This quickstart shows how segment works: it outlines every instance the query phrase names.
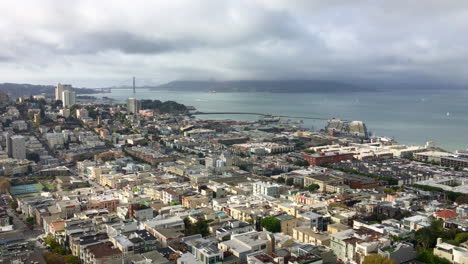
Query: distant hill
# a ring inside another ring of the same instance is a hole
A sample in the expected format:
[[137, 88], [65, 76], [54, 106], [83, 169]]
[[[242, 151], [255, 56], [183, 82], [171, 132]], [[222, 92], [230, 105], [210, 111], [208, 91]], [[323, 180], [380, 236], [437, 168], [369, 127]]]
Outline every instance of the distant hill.
[[[0, 83], [0, 90], [8, 94], [12, 98], [32, 96], [33, 95], [39, 95], [44, 94], [48, 97], [55, 97], [55, 86], [51, 85], [38, 85], [28, 84], [6, 83]], [[95, 90], [86, 88], [73, 88], [77, 94], [89, 94], [98, 93]]]
[[288, 93], [323, 92], [366, 91], [371, 90], [369, 89], [345, 83], [333, 81], [311, 80], [278, 80], [274, 81], [262, 80], [240, 80], [236, 81], [174, 81], [152, 88], [156, 90], [160, 89], [173, 90], [200, 91], [233, 92], [265, 92]]

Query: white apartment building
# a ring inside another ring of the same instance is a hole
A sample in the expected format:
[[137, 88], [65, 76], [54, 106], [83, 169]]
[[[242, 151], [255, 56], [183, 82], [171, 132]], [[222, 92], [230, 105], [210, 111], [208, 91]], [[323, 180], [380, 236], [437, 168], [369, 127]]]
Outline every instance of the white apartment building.
[[69, 84], [61, 84], [59, 83], [55, 89], [55, 99], [57, 100], [61, 100], [63, 104], [63, 107], [68, 107], [76, 103], [76, 95], [71, 85]]
[[253, 184], [253, 194], [256, 195], [265, 195], [273, 197], [279, 197], [281, 186], [282, 185], [272, 183], [264, 182], [256, 182], [254, 183]]

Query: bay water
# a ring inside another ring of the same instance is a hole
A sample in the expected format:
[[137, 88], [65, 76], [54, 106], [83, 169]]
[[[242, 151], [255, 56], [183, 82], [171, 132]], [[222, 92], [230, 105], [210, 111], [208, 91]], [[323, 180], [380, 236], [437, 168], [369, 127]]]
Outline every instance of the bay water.
[[[124, 102], [130, 97], [141, 99], [157, 99], [163, 101], [171, 100], [194, 107], [200, 112], [250, 112], [277, 115], [318, 117], [323, 118], [339, 118], [349, 120], [360, 120], [365, 122], [369, 131], [375, 135], [392, 137], [402, 144], [423, 145], [428, 141], [433, 141], [437, 146], [450, 150], [466, 150], [468, 146], [468, 90], [405, 90], [361, 92], [327, 93], [280, 93], [258, 92], [231, 92], [215, 93], [207, 92], [155, 90], [140, 88], [135, 93], [130, 89], [114, 89], [111, 93], [93, 94], [93, 96], [100, 97], [106, 96]], [[260, 116], [250, 115], [199, 115], [199, 119], [207, 119], [258, 120]], [[317, 130], [325, 127], [326, 121], [310, 120], [304, 120], [303, 127]]]

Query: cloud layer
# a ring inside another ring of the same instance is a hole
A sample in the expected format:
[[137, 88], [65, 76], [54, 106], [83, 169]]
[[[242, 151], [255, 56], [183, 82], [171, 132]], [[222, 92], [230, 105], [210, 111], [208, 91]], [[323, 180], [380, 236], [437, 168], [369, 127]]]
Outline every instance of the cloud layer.
[[249, 0], [231, 1], [206, 0], [198, 1], [144, 1], [93, 0], [51, 1], [1, 1], [0, 8], [3, 12], [0, 21], [0, 72], [4, 82], [23, 82], [44, 83], [71, 82], [79, 86], [101, 86], [114, 85], [135, 75], [146, 84], [155, 84], [177, 79], [325, 79], [385, 82], [435, 81], [460, 85], [468, 80], [468, 48], [468, 3], [459, 0], [353, 1], [342, 0], [304, 1]]

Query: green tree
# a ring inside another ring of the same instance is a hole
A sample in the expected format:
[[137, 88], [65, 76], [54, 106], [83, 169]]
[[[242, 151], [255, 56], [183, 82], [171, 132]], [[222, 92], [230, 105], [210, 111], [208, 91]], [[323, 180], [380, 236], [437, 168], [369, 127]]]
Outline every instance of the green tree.
[[27, 219], [26, 217], [26, 222], [30, 225], [34, 225], [35, 221], [35, 218], [33, 217], [28, 217]]
[[463, 243], [467, 241], [468, 241], [468, 232], [462, 232], [464, 233], [460, 233], [456, 234], [454, 239], [456, 243], [461, 244], [459, 243]]
[[448, 264], [452, 263], [448, 260], [434, 255], [432, 249], [430, 249], [426, 248], [419, 251], [417, 258], [417, 260], [418, 260], [424, 263], [431, 264]]
[[196, 223], [195, 225], [195, 229], [197, 234], [202, 234], [200, 235], [205, 236], [209, 235], [209, 228], [208, 221], [199, 219]]
[[308, 191], [313, 192], [321, 188], [320, 187], [318, 184], [312, 184], [307, 187]]
[[463, 195], [459, 196], [458, 198], [456, 198], [455, 202], [458, 204], [468, 204], [468, 195]]
[[63, 247], [60, 246], [60, 245], [55, 239], [53, 235], [49, 233], [45, 239], [44, 238], [45, 243], [49, 245], [52, 251], [61, 255], [66, 255], [67, 251], [67, 249]]
[[52, 105], [51, 104], [52, 108], [56, 109], [61, 107], [63, 106], [63, 102], [61, 100], [56, 100]]
[[263, 218], [261, 221], [261, 226], [265, 228], [267, 230], [271, 232], [276, 233], [281, 232], [281, 224], [280, 220], [275, 217], [271, 216], [269, 217]]
[[208, 226], [209, 221], [201, 219], [197, 220], [197, 222], [195, 224], [191, 223], [189, 219], [187, 218], [184, 219], [185, 231], [185, 235], [188, 236], [198, 234], [202, 234], [200, 235], [205, 236], [209, 235], [209, 224]]
[[78, 264], [80, 263], [80, 259], [78, 257], [71, 254], [64, 256], [65, 263], [70, 264]]
[[294, 165], [299, 166], [309, 166], [309, 163], [308, 162], [304, 160], [299, 159], [295, 161], [294, 160]]
[[63, 247], [59, 246], [60, 247], [56, 247], [54, 250], [55, 252], [61, 255], [66, 255], [67, 253], [67, 249]]
[[162, 113], [179, 112], [185, 112], [187, 109], [185, 105], [172, 101], [161, 102], [160, 100], [141, 100], [141, 108], [144, 109], [152, 109], [158, 111]]
[[53, 243], [57, 243], [58, 244], [55, 239], [53, 235], [51, 233], [47, 233], [49, 234], [44, 238], [44, 242], [50, 246], [52, 247]]
[[417, 246], [422, 249], [427, 248], [433, 248], [436, 244], [437, 238], [441, 237], [445, 239], [450, 240], [454, 239], [456, 233], [452, 230], [446, 231], [443, 228], [443, 220], [437, 220], [433, 219], [430, 226], [417, 230], [415, 234], [415, 241], [417, 242]]
[[65, 262], [64, 257], [55, 253], [51, 252], [47, 252], [45, 253], [44, 254], [44, 258], [47, 264], [65, 264]]
[[286, 185], [290, 186], [294, 185], [294, 179], [292, 178], [288, 178], [286, 181]]
[[395, 264], [395, 262], [393, 260], [377, 254], [371, 254], [367, 256], [366, 256], [362, 264]]
[[395, 235], [390, 235], [391, 240], [395, 242], [401, 241], [405, 240], [403, 237]]

